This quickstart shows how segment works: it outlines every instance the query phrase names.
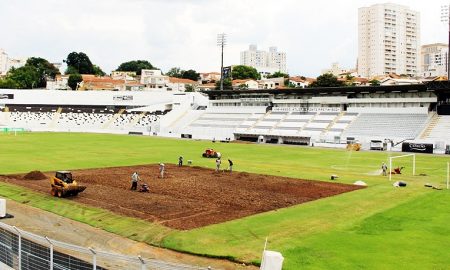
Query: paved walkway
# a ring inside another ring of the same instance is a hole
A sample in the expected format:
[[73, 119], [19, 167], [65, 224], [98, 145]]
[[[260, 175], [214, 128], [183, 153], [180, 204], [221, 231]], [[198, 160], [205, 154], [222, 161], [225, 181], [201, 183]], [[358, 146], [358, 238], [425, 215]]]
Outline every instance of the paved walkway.
[[135, 256], [140, 255], [144, 258], [153, 258], [159, 260], [205, 267], [210, 266], [215, 269], [244, 269], [253, 270], [259, 268], [252, 266], [245, 266], [224, 260], [211, 259], [202, 257], [189, 255], [151, 246], [144, 243], [137, 242], [102, 230], [97, 228], [62, 217], [46, 211], [35, 208], [9, 200], [7, 200], [7, 213], [12, 214], [15, 218], [2, 220], [0, 221], [32, 233], [75, 245], [86, 247], [91, 247], [99, 250], [131, 256]]

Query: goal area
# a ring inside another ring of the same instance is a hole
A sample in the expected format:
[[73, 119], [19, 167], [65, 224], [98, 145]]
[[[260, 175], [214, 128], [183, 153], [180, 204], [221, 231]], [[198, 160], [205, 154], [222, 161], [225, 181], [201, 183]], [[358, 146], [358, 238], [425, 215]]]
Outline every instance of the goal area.
[[416, 161], [416, 154], [408, 154], [404, 155], [401, 155], [397, 156], [389, 157], [389, 181], [393, 180], [392, 179], [392, 173], [394, 169], [393, 166], [393, 161], [397, 159], [402, 159], [410, 157], [412, 157], [411, 164], [412, 162], [412, 170], [413, 176], [415, 175]]

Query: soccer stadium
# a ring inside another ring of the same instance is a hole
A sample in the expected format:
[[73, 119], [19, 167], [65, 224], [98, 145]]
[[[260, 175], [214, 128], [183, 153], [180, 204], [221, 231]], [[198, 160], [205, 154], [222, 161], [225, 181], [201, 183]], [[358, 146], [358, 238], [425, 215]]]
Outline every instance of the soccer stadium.
[[[446, 81], [412, 85], [209, 91], [197, 92], [145, 91], [104, 91], [0, 90], [0, 165], [0, 195], [4, 198], [0, 231], [0, 269], [258, 269], [273, 269], [268, 264], [282, 263], [284, 269], [448, 269], [450, 204], [448, 185], [450, 153], [450, 84]], [[135, 172], [140, 175], [138, 191], [130, 190], [130, 177]], [[8, 218], [10, 205], [15, 217]], [[21, 215], [29, 218], [21, 223]]]

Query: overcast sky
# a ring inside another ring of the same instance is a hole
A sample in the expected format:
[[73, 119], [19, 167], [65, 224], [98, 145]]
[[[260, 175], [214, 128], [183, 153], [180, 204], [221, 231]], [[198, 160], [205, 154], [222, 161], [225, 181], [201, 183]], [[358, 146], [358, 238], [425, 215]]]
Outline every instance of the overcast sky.
[[[383, 2], [367, 0], [310, 0], [127, 0], [0, 0], [0, 46], [12, 57], [40, 56], [54, 62], [62, 62], [71, 51], [85, 52], [94, 64], [98, 65], [106, 72], [116, 69], [119, 64], [126, 61], [140, 59], [147, 60], [165, 72], [172, 67], [180, 67], [184, 69], [194, 69], [200, 72], [220, 71], [220, 52], [216, 44], [217, 34], [223, 32], [228, 35], [228, 43], [225, 52], [224, 65], [240, 64], [240, 51], [246, 50], [249, 44], [257, 44], [259, 49], [268, 50], [268, 46], [277, 46], [279, 50], [287, 53], [287, 64], [290, 75], [320, 76], [321, 70], [330, 66], [332, 62], [339, 62], [342, 67], [355, 67], [357, 55], [357, 8]], [[446, 25], [440, 22], [440, 10], [442, 5], [449, 2], [438, 0], [396, 0], [391, 2], [406, 5], [421, 13], [421, 44], [447, 42], [448, 32]]]

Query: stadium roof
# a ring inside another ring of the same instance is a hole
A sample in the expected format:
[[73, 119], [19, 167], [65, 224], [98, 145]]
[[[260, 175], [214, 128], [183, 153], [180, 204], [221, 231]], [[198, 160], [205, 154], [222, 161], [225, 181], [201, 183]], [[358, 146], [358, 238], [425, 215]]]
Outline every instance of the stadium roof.
[[309, 94], [313, 95], [340, 94], [347, 95], [357, 93], [373, 93], [406, 92], [414, 92], [418, 91], [420, 92], [431, 91], [439, 93], [450, 94], [450, 81], [444, 81], [442, 82], [431, 82], [424, 84], [402, 85], [376, 86], [367, 86], [345, 87], [326, 87], [304, 88], [273, 89], [243, 90], [217, 90], [203, 91], [211, 97], [226, 94], [247, 94], [256, 93], [265, 94], [263, 93], [272, 94]]

